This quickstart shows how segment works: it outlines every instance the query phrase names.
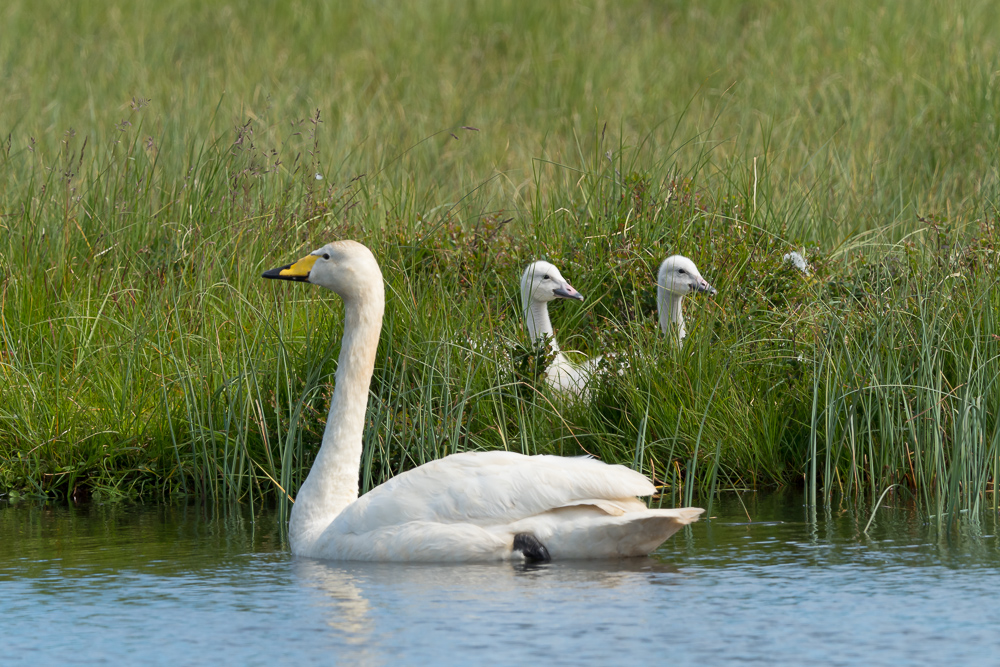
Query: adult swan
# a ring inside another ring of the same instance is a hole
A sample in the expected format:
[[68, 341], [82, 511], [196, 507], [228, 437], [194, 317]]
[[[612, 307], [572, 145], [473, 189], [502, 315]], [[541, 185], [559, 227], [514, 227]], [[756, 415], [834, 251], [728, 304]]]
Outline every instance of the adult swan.
[[702, 508], [649, 509], [636, 497], [654, 494], [655, 488], [643, 475], [619, 465], [608, 465], [594, 459], [523, 455], [502, 451], [455, 454], [398, 475], [359, 498], [358, 481], [366, 407], [384, 310], [384, 284], [378, 264], [368, 248], [351, 240], [329, 243], [295, 263], [265, 272], [263, 277], [313, 283], [335, 291], [345, 302], [344, 334], [335, 377], [335, 388], [320, 451], [296, 498], [290, 518], [289, 535], [293, 554], [326, 559], [429, 562], [519, 559], [537, 560], [637, 556], [650, 553], [682, 526], [697, 520]]

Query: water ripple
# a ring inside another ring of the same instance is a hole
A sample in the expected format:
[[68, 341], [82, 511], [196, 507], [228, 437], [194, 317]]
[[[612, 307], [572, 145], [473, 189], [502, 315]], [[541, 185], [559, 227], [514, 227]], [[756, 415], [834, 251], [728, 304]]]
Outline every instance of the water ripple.
[[[988, 613], [1000, 578], [997, 542], [992, 536], [953, 538], [933, 534], [912, 512], [886, 513], [870, 537], [860, 531], [868, 517], [838, 513], [811, 524], [804, 519], [800, 500], [780, 498], [717, 506], [713, 519], [675, 536], [653, 558], [593, 563], [555, 563], [530, 567], [506, 564], [452, 566], [334, 563], [289, 557], [274, 516], [173, 507], [91, 507], [83, 509], [19, 506], [0, 509], [0, 584], [6, 609], [3, 638], [5, 661], [83, 662], [224, 663], [386, 664], [390, 663], [499, 664], [528, 661], [551, 664], [644, 663], [888, 664], [946, 662], [993, 662], [1000, 651], [1000, 636]], [[745, 503], [755, 520], [743, 521]]]

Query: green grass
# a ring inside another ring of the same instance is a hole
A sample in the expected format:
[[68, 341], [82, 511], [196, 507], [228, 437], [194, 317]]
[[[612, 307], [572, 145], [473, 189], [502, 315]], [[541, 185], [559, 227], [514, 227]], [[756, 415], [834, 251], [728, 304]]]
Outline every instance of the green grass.
[[[502, 447], [524, 452], [591, 453], [640, 468], [664, 486], [663, 503], [689, 502], [722, 489], [804, 485], [811, 502], [875, 502], [885, 489], [912, 495], [937, 518], [997, 506], [1000, 424], [996, 260], [1000, 106], [1000, 8], [989, 2], [818, 2], [447, 3], [207, 3], [12, 2], [0, 9], [0, 139], [0, 491], [110, 497], [178, 494], [285, 503], [301, 481], [320, 440], [340, 332], [340, 305], [320, 290], [262, 282], [258, 274], [334, 238], [356, 238], [374, 249], [388, 281], [387, 311], [372, 393], [361, 483], [366, 489], [405, 469], [453, 451]], [[515, 285], [523, 264], [542, 256], [558, 264], [588, 301], [554, 306], [553, 316], [562, 346], [591, 354], [619, 350], [630, 367], [598, 384], [589, 403], [565, 403], [531, 381]], [[655, 329], [654, 276], [659, 261], [676, 252], [692, 257], [720, 294], [687, 301], [690, 336], [680, 351]], [[804, 248], [814, 267], [808, 278], [781, 262], [783, 253]]]

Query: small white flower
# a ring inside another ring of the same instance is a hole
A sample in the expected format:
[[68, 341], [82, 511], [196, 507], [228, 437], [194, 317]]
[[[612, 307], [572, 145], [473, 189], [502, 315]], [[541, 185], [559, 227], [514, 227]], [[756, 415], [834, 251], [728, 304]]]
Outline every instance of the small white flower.
[[783, 261], [792, 264], [804, 274], [808, 276], [811, 272], [807, 262], [803, 255], [798, 252], [793, 251], [783, 256]]
[[318, 180], [323, 180], [324, 176], [320, 173], [318, 171], [315, 175], [315, 179]]

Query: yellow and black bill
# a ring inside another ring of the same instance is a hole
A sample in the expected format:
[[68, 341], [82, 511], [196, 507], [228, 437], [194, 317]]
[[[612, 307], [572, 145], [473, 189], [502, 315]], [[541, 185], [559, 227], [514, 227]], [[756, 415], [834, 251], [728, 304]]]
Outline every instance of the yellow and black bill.
[[305, 282], [309, 282], [308, 278], [314, 264], [319, 257], [316, 255], [309, 255], [294, 263], [266, 271], [262, 275], [263, 278], [287, 280]]

